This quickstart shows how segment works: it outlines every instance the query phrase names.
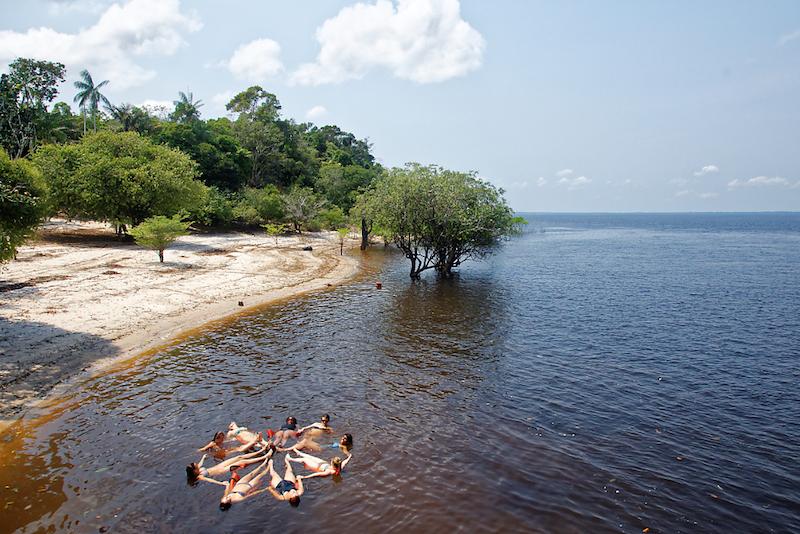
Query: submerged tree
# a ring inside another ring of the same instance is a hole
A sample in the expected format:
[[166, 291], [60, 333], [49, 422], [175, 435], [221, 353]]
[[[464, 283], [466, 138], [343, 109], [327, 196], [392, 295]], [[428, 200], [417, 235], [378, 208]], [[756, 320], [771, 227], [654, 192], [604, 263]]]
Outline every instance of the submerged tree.
[[146, 248], [158, 251], [160, 263], [164, 261], [163, 251], [179, 237], [186, 234], [191, 223], [182, 221], [180, 215], [176, 215], [171, 218], [161, 216], [157, 216], [149, 218], [131, 230], [131, 234], [139, 245]]
[[366, 211], [370, 218], [405, 255], [411, 261], [410, 276], [416, 280], [426, 269], [435, 269], [441, 276], [450, 277], [455, 267], [470, 258], [480, 258], [489, 253], [500, 237], [514, 233], [519, 221], [505, 202], [502, 192], [486, 181], [479, 179], [475, 173], [465, 173], [446, 170], [439, 167], [410, 164], [402, 169], [392, 169], [376, 182], [374, 188], [366, 194]]

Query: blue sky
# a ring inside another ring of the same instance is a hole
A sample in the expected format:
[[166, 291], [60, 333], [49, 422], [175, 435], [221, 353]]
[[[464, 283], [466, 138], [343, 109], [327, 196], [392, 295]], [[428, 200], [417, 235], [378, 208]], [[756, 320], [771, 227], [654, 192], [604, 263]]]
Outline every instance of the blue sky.
[[227, 97], [255, 83], [278, 95], [286, 116], [319, 124], [334, 123], [374, 142], [374, 152], [385, 166], [416, 161], [475, 171], [503, 188], [513, 208], [525, 211], [695, 211], [800, 210], [800, 2], [563, 2], [455, 0], [351, 1], [317, 0], [279, 2], [144, 0], [31, 0], [25, 3], [4, 1], [0, 33], [0, 65], [20, 55], [65, 62], [71, 79], [64, 87], [65, 100], [72, 101], [71, 81], [85, 67], [98, 79], [110, 79], [106, 95], [114, 102], [170, 102], [182, 89], [205, 101], [204, 117], [223, 115]]

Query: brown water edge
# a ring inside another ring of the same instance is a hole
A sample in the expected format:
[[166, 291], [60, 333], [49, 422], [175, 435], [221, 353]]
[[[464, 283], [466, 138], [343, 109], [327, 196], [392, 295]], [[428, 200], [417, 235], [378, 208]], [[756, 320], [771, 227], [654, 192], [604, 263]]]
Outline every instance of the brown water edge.
[[[313, 288], [274, 298], [188, 329], [146, 350], [110, 358], [105, 362], [56, 386], [46, 398], [41, 400], [16, 421], [0, 421], [0, 533], [13, 532], [57, 510], [67, 499], [64, 489], [63, 471], [75, 466], [63, 462], [57, 453], [60, 440], [66, 436], [55, 431], [48, 436], [48, 456], [26, 454], [23, 450], [26, 441], [35, 439], [39, 432], [47, 435], [47, 425], [64, 414], [94, 400], [94, 396], [85, 394], [88, 387], [97, 380], [112, 375], [119, 375], [124, 380], [133, 380], [154, 355], [164, 352], [208, 331], [220, 329], [249, 317], [256, 316], [273, 307], [281, 306], [294, 299], [329, 292], [344, 284], [360, 282], [376, 273], [384, 259], [383, 255], [365, 255], [357, 248], [351, 248], [350, 254], [359, 254], [356, 269], [349, 277], [321, 288]], [[78, 520], [73, 524], [63, 524], [58, 527], [64, 529], [78, 526]], [[80, 488], [72, 488], [78, 495]]]

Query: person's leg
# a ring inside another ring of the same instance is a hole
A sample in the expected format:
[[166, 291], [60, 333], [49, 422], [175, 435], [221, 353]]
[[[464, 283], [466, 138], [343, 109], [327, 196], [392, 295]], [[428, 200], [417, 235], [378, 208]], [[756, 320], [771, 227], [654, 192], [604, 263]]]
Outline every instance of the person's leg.
[[266, 459], [262, 464], [257, 467], [252, 471], [240, 479], [240, 483], [241, 482], [247, 483], [252, 485], [252, 480], [259, 472], [263, 471], [265, 467], [267, 462], [269, 462], [269, 459]]
[[291, 464], [288, 459], [288, 454], [285, 459], [285, 463], [286, 469], [284, 479], [294, 483], [296, 482], [296, 478], [293, 472], [293, 470]]
[[269, 471], [271, 476], [271, 480], [270, 485], [275, 488], [281, 480], [281, 478], [275, 470], [274, 467], [274, 463], [271, 459], [268, 464]]

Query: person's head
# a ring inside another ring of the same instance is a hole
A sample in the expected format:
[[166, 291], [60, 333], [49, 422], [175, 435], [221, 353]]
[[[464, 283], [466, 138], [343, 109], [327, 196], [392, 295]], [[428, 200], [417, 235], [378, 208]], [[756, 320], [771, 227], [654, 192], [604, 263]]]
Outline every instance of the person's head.
[[334, 468], [336, 476], [337, 474], [338, 476], [341, 472], [342, 459], [339, 456], [335, 457], [331, 460], [331, 466]]
[[220, 510], [225, 511], [231, 508], [232, 504], [231, 499], [229, 495], [224, 495], [226, 496], [223, 496], [220, 502]]
[[200, 474], [200, 467], [194, 462], [186, 466], [187, 481], [190, 485], [196, 483]]
[[233, 420], [229, 425], [228, 430], [231, 431], [235, 431], [238, 427], [238, 426]]
[[323, 414], [321, 417], [321, 422], [326, 426], [329, 424], [330, 420], [330, 416], [327, 414]]
[[295, 425], [297, 424], [297, 420], [295, 417], [291, 416], [290, 416], [286, 418], [286, 423], [291, 425]]
[[291, 496], [288, 500], [289, 504], [294, 507], [298, 507], [300, 503], [300, 496], [298, 496], [295, 492], [295, 494]]
[[224, 443], [225, 439], [225, 433], [221, 431], [219, 431], [214, 434], [213, 442], [214, 441], [217, 445], [221, 445], [220, 446]]
[[352, 448], [353, 444], [353, 438], [351, 434], [347, 433], [340, 438], [340, 445], [345, 447], [349, 449], [350, 448]]

